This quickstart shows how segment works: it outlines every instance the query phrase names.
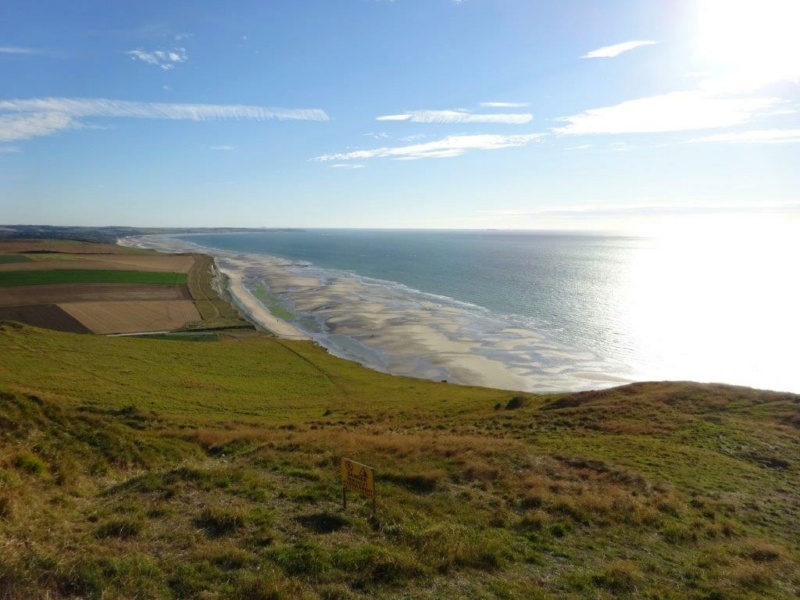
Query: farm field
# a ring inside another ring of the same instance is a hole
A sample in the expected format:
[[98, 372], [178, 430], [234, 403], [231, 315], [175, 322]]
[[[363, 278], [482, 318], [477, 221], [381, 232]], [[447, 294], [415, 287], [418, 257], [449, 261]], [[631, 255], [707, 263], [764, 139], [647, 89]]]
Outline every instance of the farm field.
[[0, 253], [36, 253], [87, 254], [118, 254], [123, 255], [132, 254], [153, 254], [151, 251], [131, 249], [111, 244], [104, 244], [72, 240], [46, 240], [34, 239], [30, 240], [16, 239], [0, 239]]
[[159, 301], [182, 300], [190, 300], [191, 296], [185, 285], [112, 284], [92, 284], [45, 284], [34, 286], [19, 286], [4, 288], [0, 293], [0, 306], [13, 306], [35, 304], [50, 304], [62, 302], [114, 301], [149, 300]]
[[229, 328], [252, 328], [251, 324], [241, 318], [233, 307], [220, 298], [212, 283], [213, 265], [210, 258], [202, 255], [166, 255], [116, 246], [66, 241], [0, 241], [0, 306], [10, 309], [3, 312], [8, 319], [69, 332], [122, 333], [173, 330], [187, 327], [197, 330]]
[[[205, 343], [65, 334], [0, 323], [0, 515], [0, 583], [6, 600], [29, 598], [172, 598], [403, 599], [533, 598], [790, 599], [800, 594], [800, 395], [688, 383], [641, 383], [599, 392], [537, 396], [388, 376], [333, 357], [309, 342], [288, 342], [246, 331]], [[342, 509], [339, 464], [342, 455], [376, 468], [377, 507], [352, 493]]]
[[182, 284], [186, 282], [186, 275], [181, 273], [114, 270], [85, 270], [73, 268], [69, 269], [41, 271], [37, 270], [29, 271], [0, 271], [0, 287], [11, 286], [24, 286], [50, 284], [114, 283], [145, 284]]
[[31, 258], [23, 254], [0, 254], [0, 269], [4, 269], [7, 265], [32, 262]]
[[90, 255], [68, 254], [61, 255], [45, 254], [35, 255], [17, 255], [29, 258], [28, 262], [0, 263], [0, 272], [19, 271], [41, 271], [61, 269], [137, 271], [169, 272], [188, 273], [194, 263], [193, 255], [130, 256], [118, 255]]
[[192, 300], [181, 300], [159, 301], [154, 300], [138, 301], [121, 300], [112, 302], [81, 302], [59, 303], [58, 306], [94, 333], [101, 334], [145, 332], [152, 331], [169, 331], [180, 328], [187, 323], [199, 321], [200, 316]]
[[0, 321], [14, 321], [28, 324], [37, 327], [72, 333], [92, 333], [89, 329], [76, 319], [57, 306], [50, 304], [39, 304], [35, 305], [0, 306]]

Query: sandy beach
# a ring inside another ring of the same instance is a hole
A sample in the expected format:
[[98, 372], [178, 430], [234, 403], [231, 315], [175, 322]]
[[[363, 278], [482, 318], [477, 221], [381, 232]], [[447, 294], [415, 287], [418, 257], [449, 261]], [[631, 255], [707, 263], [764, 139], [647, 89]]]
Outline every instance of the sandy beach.
[[[345, 274], [336, 274], [291, 261], [262, 255], [233, 253], [200, 247], [185, 239], [172, 239], [162, 236], [122, 239], [121, 244], [172, 253], [201, 252], [212, 255], [219, 270], [227, 279], [228, 289], [238, 306], [254, 324], [282, 338], [315, 341], [334, 354], [392, 374], [504, 389], [537, 392], [594, 388], [625, 381], [604, 374], [592, 357], [550, 345], [538, 332], [509, 325], [489, 316], [483, 317], [447, 303], [445, 299], [427, 298], [418, 292]], [[257, 289], [272, 298], [291, 319], [279, 318], [252, 293]]]
[[306, 340], [310, 338], [291, 324], [281, 320], [268, 311], [245, 287], [241, 273], [232, 269], [224, 269], [220, 268], [220, 272], [228, 277], [229, 290], [239, 306], [251, 320], [260, 326], [281, 338], [296, 340]]

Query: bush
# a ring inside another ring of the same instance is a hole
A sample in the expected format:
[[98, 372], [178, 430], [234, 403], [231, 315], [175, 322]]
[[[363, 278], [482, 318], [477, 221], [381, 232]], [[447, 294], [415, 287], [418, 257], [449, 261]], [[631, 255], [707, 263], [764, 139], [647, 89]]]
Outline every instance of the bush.
[[511, 410], [521, 408], [525, 402], [525, 398], [521, 396], [513, 396], [508, 402], [505, 406], [506, 410]]

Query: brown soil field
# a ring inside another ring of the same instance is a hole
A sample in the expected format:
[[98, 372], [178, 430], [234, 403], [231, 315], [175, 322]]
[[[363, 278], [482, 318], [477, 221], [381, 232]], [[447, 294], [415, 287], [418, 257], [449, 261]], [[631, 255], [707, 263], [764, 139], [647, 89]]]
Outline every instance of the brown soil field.
[[200, 316], [193, 302], [189, 300], [174, 300], [170, 301], [132, 301], [59, 303], [62, 309], [79, 321], [93, 332], [98, 334], [125, 333], [173, 330], [181, 327], [186, 323], [200, 320]]
[[165, 301], [190, 300], [191, 296], [185, 285], [116, 284], [52, 284], [48, 285], [0, 287], [0, 307], [21, 306], [29, 305], [86, 302], [135, 301]]
[[173, 272], [188, 273], [196, 261], [192, 255], [139, 256], [135, 255], [79, 255], [65, 254], [61, 255], [39, 254], [30, 256], [34, 262], [25, 262], [0, 264], [0, 271], [31, 271], [69, 269], [107, 270], [131, 270], [161, 272]]
[[37, 327], [72, 333], [91, 333], [90, 330], [73, 317], [57, 306], [51, 305], [18, 306], [14, 307], [0, 307], [0, 321], [15, 321]]
[[35, 252], [55, 252], [79, 254], [129, 254], [131, 250], [121, 246], [76, 241], [62, 240], [23, 240], [15, 239], [13, 240], [0, 240], [0, 252], [16, 253]]

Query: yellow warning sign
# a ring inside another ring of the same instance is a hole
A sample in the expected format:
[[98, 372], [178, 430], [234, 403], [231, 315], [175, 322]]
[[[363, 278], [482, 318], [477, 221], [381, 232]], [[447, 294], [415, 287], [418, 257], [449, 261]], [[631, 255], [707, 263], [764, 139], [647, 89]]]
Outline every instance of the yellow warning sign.
[[344, 489], [351, 490], [365, 497], [374, 499], [375, 495], [374, 472], [373, 468], [354, 461], [347, 458], [341, 458], [341, 468], [342, 484]]

